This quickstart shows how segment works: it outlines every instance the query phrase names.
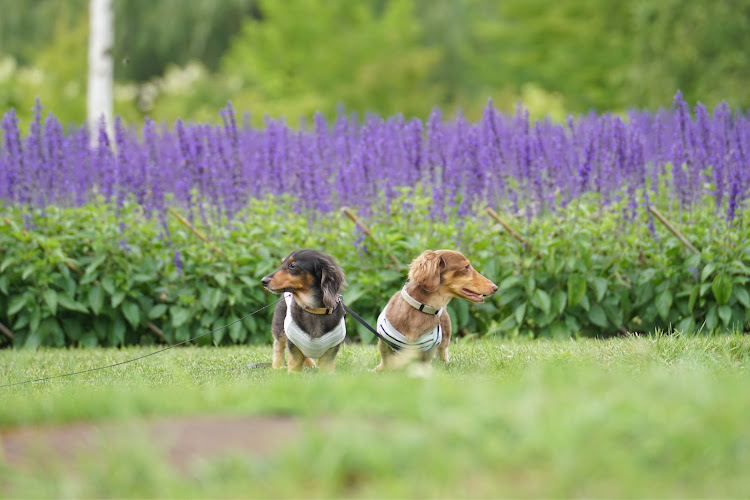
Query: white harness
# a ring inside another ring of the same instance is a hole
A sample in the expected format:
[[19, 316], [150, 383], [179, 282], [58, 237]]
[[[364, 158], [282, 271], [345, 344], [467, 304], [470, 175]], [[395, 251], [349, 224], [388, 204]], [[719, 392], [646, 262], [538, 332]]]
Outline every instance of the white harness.
[[294, 322], [291, 311], [293, 299], [293, 294], [285, 291], [284, 296], [287, 306], [286, 315], [284, 321], [284, 327], [286, 336], [306, 357], [317, 359], [321, 357], [324, 353], [344, 341], [346, 335], [345, 318], [342, 317], [340, 323], [331, 330], [317, 338], [312, 338]]
[[[409, 342], [404, 335], [393, 327], [386, 317], [387, 306], [379, 316], [377, 322], [377, 332], [381, 335], [381, 339], [395, 351], [406, 349], [418, 349], [422, 351], [428, 351], [438, 345], [442, 340], [442, 330], [440, 323], [431, 331], [421, 336], [414, 342]], [[444, 309], [442, 307], [436, 314], [439, 318], [442, 314]]]

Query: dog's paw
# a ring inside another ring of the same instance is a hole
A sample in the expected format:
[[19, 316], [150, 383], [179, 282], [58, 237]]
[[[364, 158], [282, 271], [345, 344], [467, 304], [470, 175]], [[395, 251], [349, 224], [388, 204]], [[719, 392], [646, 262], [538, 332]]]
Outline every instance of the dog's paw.
[[425, 379], [430, 377], [432, 374], [432, 365], [429, 363], [413, 363], [407, 367], [407, 373], [410, 377], [415, 378], [421, 378]]
[[263, 362], [265, 363], [251, 363], [246, 366], [251, 369], [266, 368], [272, 367], [272, 363]]

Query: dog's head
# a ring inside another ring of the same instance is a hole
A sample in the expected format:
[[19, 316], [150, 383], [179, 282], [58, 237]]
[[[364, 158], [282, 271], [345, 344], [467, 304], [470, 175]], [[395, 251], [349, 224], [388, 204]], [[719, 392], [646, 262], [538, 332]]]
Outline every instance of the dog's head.
[[441, 295], [462, 298], [474, 302], [483, 302], [485, 297], [491, 295], [497, 291], [498, 287], [491, 281], [477, 272], [466, 257], [459, 252], [451, 250], [440, 250], [434, 251], [426, 250], [409, 265], [409, 280], [418, 284], [428, 293], [437, 293]]
[[330, 308], [334, 307], [341, 288], [346, 285], [344, 273], [331, 257], [315, 250], [305, 249], [294, 251], [282, 260], [281, 266], [275, 271], [262, 278], [261, 282], [265, 288], [274, 293], [292, 292], [304, 303], [310, 303], [309, 297], [320, 292], [324, 307]]

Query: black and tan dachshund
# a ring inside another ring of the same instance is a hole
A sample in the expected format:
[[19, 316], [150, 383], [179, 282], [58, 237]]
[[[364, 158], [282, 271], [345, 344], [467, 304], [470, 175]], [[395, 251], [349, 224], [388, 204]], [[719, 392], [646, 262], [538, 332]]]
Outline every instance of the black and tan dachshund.
[[285, 365], [284, 350], [288, 349], [288, 372], [298, 372], [303, 366], [317, 366], [312, 359], [317, 359], [321, 370], [333, 372], [335, 368], [335, 358], [345, 337], [344, 310], [339, 293], [346, 284], [344, 272], [331, 257], [315, 250], [303, 249], [294, 251], [285, 258], [278, 269], [261, 280], [262, 285], [272, 293], [284, 293], [284, 300], [277, 302], [272, 321], [272, 333], [274, 341], [272, 368], [281, 368]]

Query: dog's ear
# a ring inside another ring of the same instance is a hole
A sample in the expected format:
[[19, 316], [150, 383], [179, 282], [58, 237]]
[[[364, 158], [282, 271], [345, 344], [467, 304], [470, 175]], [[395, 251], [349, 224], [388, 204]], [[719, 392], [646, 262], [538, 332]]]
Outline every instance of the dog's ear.
[[439, 287], [441, 280], [441, 272], [445, 267], [445, 262], [442, 257], [433, 251], [427, 250], [413, 260], [409, 267], [409, 280], [417, 283], [421, 286], [428, 292], [435, 292]]
[[327, 260], [321, 263], [321, 280], [322, 300], [325, 307], [332, 308], [336, 305], [337, 298], [342, 287], [346, 286], [345, 276], [343, 270], [332, 260]]

